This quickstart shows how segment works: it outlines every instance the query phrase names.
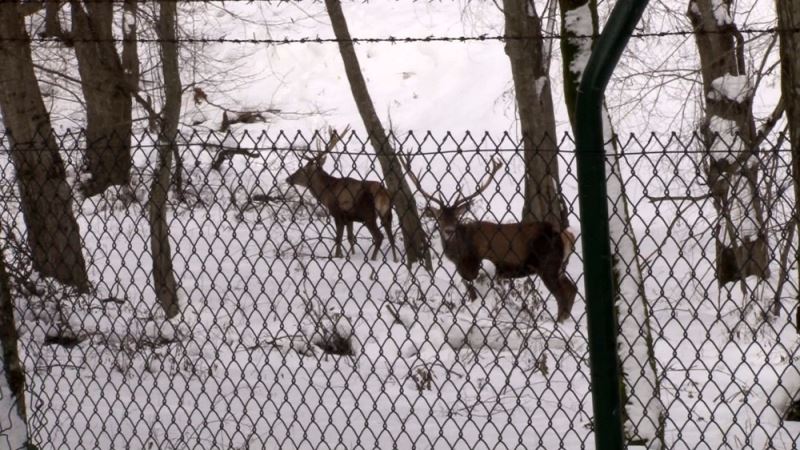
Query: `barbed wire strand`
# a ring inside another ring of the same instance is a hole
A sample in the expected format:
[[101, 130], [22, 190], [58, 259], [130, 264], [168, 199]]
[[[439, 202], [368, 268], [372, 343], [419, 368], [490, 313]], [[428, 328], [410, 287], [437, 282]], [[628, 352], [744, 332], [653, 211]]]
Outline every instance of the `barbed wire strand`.
[[[493, 35], [484, 34], [472, 36], [437, 36], [433, 35], [416, 37], [411, 36], [399, 37], [394, 36], [376, 37], [357, 37], [349, 39], [341, 39], [330, 37], [306, 37], [292, 38], [288, 37], [278, 38], [231, 38], [223, 36], [217, 37], [184, 37], [173, 39], [149, 38], [137, 38], [135, 42], [144, 43], [172, 42], [177, 43], [217, 43], [282, 45], [289, 44], [317, 44], [349, 42], [354, 44], [363, 43], [388, 43], [392, 44], [422, 42], [450, 42], [459, 43], [489, 41], [540, 40], [554, 40], [563, 38], [563, 34], [554, 34], [539, 36], [515, 35]], [[722, 34], [729, 31], [683, 30], [674, 31], [642, 32], [632, 34], [630, 38], [655, 38], [681, 36]], [[759, 34], [796, 33], [800, 32], [800, 27], [789, 28], [769, 27], [767, 28], [751, 28], [737, 30], [743, 34]], [[30, 43], [49, 42], [61, 43], [63, 39], [48, 37], [26, 37], [17, 38], [0, 39], [0, 42], [26, 42]], [[93, 43], [107, 42], [122, 43], [129, 40], [121, 38], [102, 39], [90, 37], [70, 37], [70, 42]], [[585, 38], [595, 38], [600, 35], [586, 35]]]

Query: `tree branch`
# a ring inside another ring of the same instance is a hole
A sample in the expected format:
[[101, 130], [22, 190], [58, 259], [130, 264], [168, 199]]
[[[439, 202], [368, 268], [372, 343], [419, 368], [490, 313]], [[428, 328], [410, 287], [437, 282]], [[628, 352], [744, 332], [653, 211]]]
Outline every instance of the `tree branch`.
[[692, 195], [684, 196], [651, 196], [647, 195], [645, 196], [650, 202], [673, 201], [677, 202], [684, 201], [690, 201], [697, 202], [702, 201], [708, 199], [712, 197], [710, 193], [708, 194], [704, 194], [697, 196], [690, 196]]

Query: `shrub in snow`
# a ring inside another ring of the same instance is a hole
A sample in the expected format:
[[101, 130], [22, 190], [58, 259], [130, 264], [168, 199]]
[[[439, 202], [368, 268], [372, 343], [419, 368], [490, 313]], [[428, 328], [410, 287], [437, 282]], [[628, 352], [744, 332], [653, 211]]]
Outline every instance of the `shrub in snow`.
[[352, 356], [361, 349], [354, 337], [353, 327], [349, 318], [340, 310], [333, 306], [326, 308], [316, 301], [310, 300], [307, 303], [306, 313], [301, 322], [298, 333], [305, 339], [299, 341], [295, 338], [291, 338], [291, 346], [302, 353], [314, 353], [313, 349], [302, 345], [305, 341], [328, 354]]

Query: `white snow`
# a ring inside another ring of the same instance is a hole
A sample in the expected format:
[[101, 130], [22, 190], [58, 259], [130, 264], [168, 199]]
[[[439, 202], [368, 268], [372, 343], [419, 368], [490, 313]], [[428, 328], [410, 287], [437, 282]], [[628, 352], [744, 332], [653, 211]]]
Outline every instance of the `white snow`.
[[[452, 263], [443, 258], [433, 224], [424, 222], [435, 249], [433, 274], [389, 261], [367, 260], [368, 233], [357, 227], [359, 248], [349, 259], [330, 259], [333, 227], [309, 197], [282, 183], [299, 158], [285, 151], [264, 151], [259, 158], [234, 157], [217, 172], [209, 169], [215, 148], [183, 144], [187, 175], [200, 202], [192, 208], [170, 201], [175, 270], [186, 302], [182, 317], [166, 322], [155, 303], [149, 269], [145, 200], [155, 155], [150, 149], [133, 155], [137, 169], [133, 189], [140, 203], [126, 205], [114, 196], [77, 200], [76, 207], [96, 294], [77, 299], [60, 296], [55, 289], [19, 301], [20, 352], [28, 375], [31, 430], [35, 439], [56, 448], [183, 448], [391, 447], [474, 448], [499, 442], [548, 448], [594, 448], [584, 304], [579, 298], [570, 321], [556, 326], [551, 319], [556, 305], [535, 277], [510, 289], [487, 280], [477, 287], [486, 300], [464, 304], [465, 289]], [[800, 428], [779, 418], [797, 383], [796, 334], [787, 320], [794, 301], [786, 300], [773, 335], [739, 343], [733, 333], [742, 299], [716, 287], [711, 266], [713, 209], [708, 202], [653, 205], [645, 195], [696, 190], [699, 163], [684, 151], [695, 143], [679, 132], [680, 142], [664, 133], [644, 149], [629, 144], [612, 173], [611, 192], [624, 180], [632, 219], [613, 223], [614, 234], [636, 233], [640, 254], [623, 253], [623, 281], [642, 275], [650, 303], [662, 405], [629, 405], [656, 413], [665, 408], [668, 449], [719, 448], [791, 448], [800, 438]], [[430, 153], [413, 159], [426, 189], [440, 188], [446, 198], [473, 187], [495, 148], [512, 149], [515, 114], [509, 64], [500, 41], [468, 43], [361, 44], [355, 45], [379, 115], [392, 118], [397, 132], [414, 131], [402, 150]], [[362, 132], [335, 43], [279, 46], [211, 44], [201, 47], [216, 60], [187, 70], [184, 81], [198, 81], [212, 100], [233, 109], [273, 107], [283, 111], [264, 124], [237, 125], [231, 134], [208, 137], [212, 142], [267, 148], [306, 144], [294, 132], [348, 124]], [[354, 36], [502, 34], [502, 14], [489, 2], [447, 3], [360, 2], [343, 4]], [[321, 4], [226, 2], [225, 7], [246, 20], [235, 19], [218, 7], [201, 12], [189, 30], [199, 35], [235, 38], [332, 35]], [[639, 109], [614, 113], [614, 124], [624, 133], [649, 120], [655, 130], [683, 131], [695, 129], [693, 109], [686, 110], [686, 122], [672, 123], [661, 114], [678, 110], [692, 88], [678, 82], [674, 96], [646, 97], [651, 90], [626, 80], [618, 92], [645, 96]], [[472, 213], [476, 219], [514, 221], [521, 208], [522, 155], [510, 150], [501, 153], [510, 171], [501, 175]], [[380, 179], [370, 147], [352, 141], [325, 165], [337, 174]], [[222, 112], [208, 105], [195, 106], [188, 95], [184, 100], [185, 122], [200, 121], [198, 138], [219, 126]], [[626, 63], [657, 61], [651, 67], [694, 60], [681, 53], [670, 59], [649, 40], [633, 40], [630, 45], [646, 47]], [[74, 126], [82, 121], [74, 105], [57, 103], [69, 95], [50, 86], [56, 127]], [[318, 344], [334, 333], [353, 343], [353, 356], [323, 354]], [[587, 7], [568, 13], [567, 27], [580, 37], [592, 34]], [[66, 327], [88, 339], [71, 349], [43, 343]], [[566, 200], [576, 202], [573, 154], [562, 167]], [[723, 134], [714, 149], [737, 153], [722, 142], [732, 137], [730, 124], [712, 117], [712, 126]], [[581, 242], [567, 269], [582, 291]], [[287, 197], [287, 204], [246, 204], [253, 193]], [[0, 210], [0, 221], [23, 228], [14, 205]], [[555, 104], [559, 104], [561, 64], [553, 60], [551, 73]], [[627, 367], [642, 367], [641, 341], [633, 340]], [[0, 176], [7, 181], [15, 176], [6, 151], [0, 151]], [[62, 147], [72, 177], [80, 160], [69, 142]], [[576, 38], [583, 51], [572, 71], [583, 72], [591, 39]], [[721, 81], [720, 94], [734, 100], [747, 89]], [[60, 58], [37, 53], [42, 61], [73, 75]], [[557, 105], [559, 134], [568, 128], [564, 108]], [[650, 371], [633, 378], [645, 394]], [[623, 327], [624, 336], [638, 338], [633, 320]], [[639, 318], [641, 304], [620, 305]], [[775, 84], [763, 83], [758, 90], [774, 96]], [[794, 284], [782, 293], [786, 299], [797, 296]], [[770, 110], [774, 105], [760, 98], [755, 107]], [[640, 273], [631, 262], [638, 257], [645, 263]], [[624, 294], [635, 297], [631, 284], [623, 284]], [[649, 433], [648, 423], [640, 422], [640, 433]], [[100, 301], [113, 296], [122, 303]]]
[[0, 363], [0, 448], [9, 449], [19, 449], [23, 448], [28, 439], [28, 429], [24, 418], [19, 415], [17, 397], [12, 391], [7, 376], [6, 370], [4, 365]]
[[126, 9], [123, 13], [123, 19], [122, 23], [124, 28], [124, 33], [128, 35], [132, 33], [136, 30], [137, 19], [135, 15]]
[[735, 121], [717, 116], [711, 116], [708, 120], [708, 129], [712, 137], [712, 142], [709, 147], [715, 159], [722, 160], [732, 163], [745, 149], [743, 140], [739, 135], [739, 128]]
[[526, 4], [527, 8], [527, 13], [529, 17], [538, 17], [538, 15], [536, 9], [535, 1], [533, 0], [528, 0]]
[[691, 0], [690, 3], [690, 9], [692, 13], [696, 15], [700, 15], [701, 14], [701, 10], [700, 10], [698, 5], [696, 1], [695, 0]]
[[736, 76], [727, 74], [722, 77], [712, 80], [711, 85], [712, 89], [708, 94], [709, 99], [718, 100], [724, 98], [734, 102], [740, 103], [746, 100], [752, 96], [752, 90], [747, 76], [743, 75]]
[[646, 439], [651, 449], [661, 449], [661, 444], [657, 438], [658, 427], [666, 410], [659, 396], [660, 381], [651, 364], [649, 354], [652, 350], [652, 343], [648, 342], [652, 337], [650, 307], [654, 301], [646, 297], [637, 245], [638, 239], [631, 224], [629, 200], [625, 189], [624, 176], [621, 172], [621, 159], [612, 142], [613, 137], [610, 116], [604, 106], [602, 118], [607, 159], [606, 170], [609, 219], [609, 234], [612, 244], [612, 254], [617, 258], [611, 269], [616, 272], [619, 292], [616, 299], [617, 317], [619, 324], [618, 346], [625, 387], [628, 397], [625, 406], [628, 416], [624, 426], [627, 435]]
[[578, 54], [570, 64], [570, 70], [574, 73], [581, 75], [585, 68], [591, 55], [592, 37], [593, 30], [592, 25], [591, 12], [587, 3], [577, 8], [567, 11], [565, 15], [564, 24], [565, 30], [577, 37], [570, 37], [570, 43], [574, 45], [578, 48]]
[[535, 88], [536, 94], [538, 98], [541, 98], [542, 93], [549, 80], [547, 77], [540, 77], [535, 80]]
[[712, 11], [715, 18], [718, 26], [722, 26], [730, 24], [733, 22], [730, 12], [729, 6], [731, 2], [728, 0], [712, 0]]

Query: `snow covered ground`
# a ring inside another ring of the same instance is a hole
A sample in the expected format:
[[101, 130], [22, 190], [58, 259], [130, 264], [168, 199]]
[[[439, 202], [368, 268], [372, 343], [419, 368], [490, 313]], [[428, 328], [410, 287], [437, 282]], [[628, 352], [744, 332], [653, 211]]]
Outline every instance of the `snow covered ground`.
[[[308, 194], [291, 189], [283, 180], [299, 163], [294, 152], [263, 150], [258, 158], [234, 157], [217, 171], [210, 167], [217, 149], [199, 144], [206, 141], [260, 148], [291, 146], [297, 129], [305, 134], [324, 125], [361, 129], [335, 44], [274, 46], [212, 44], [203, 49], [217, 58], [240, 63], [221, 77], [210, 63], [185, 73], [183, 83], [197, 82], [214, 102], [234, 109], [277, 108], [283, 112], [263, 124], [236, 126], [234, 136], [207, 136], [222, 121], [219, 109], [185, 100], [186, 120], [199, 132], [182, 147], [190, 194], [186, 203], [170, 198], [175, 273], [181, 287], [182, 317], [166, 323], [160, 315], [152, 291], [145, 201], [153, 162], [151, 147], [136, 153], [138, 202], [126, 206], [111, 196], [75, 201], [95, 294], [70, 298], [37, 279], [38, 293], [19, 298], [21, 350], [28, 376], [31, 432], [43, 448], [510, 448], [594, 448], [580, 248], [567, 269], [582, 291], [568, 322], [553, 323], [554, 299], [539, 295], [540, 282], [517, 282], [513, 289], [486, 281], [479, 286], [483, 301], [464, 303], [465, 291], [452, 263], [442, 258], [433, 223], [425, 222], [435, 248], [433, 273], [388, 259], [367, 260], [368, 234], [359, 232], [359, 248], [350, 259], [330, 258], [334, 228]], [[800, 383], [796, 367], [798, 340], [789, 320], [797, 288], [793, 281], [784, 289], [782, 315], [769, 327], [749, 333], [739, 327], [740, 294], [720, 292], [713, 279], [712, 205], [708, 202], [685, 205], [649, 202], [644, 195], [685, 194], [687, 184], [696, 185], [698, 156], [659, 152], [692, 148], [672, 141], [668, 144], [628, 145], [632, 155], [623, 162], [651, 307], [662, 399], [667, 408], [666, 439], [672, 449], [796, 448], [800, 427], [778, 417]], [[511, 76], [501, 42], [467, 43], [364, 44], [356, 46], [379, 114], [403, 136], [409, 130], [422, 141], [405, 140], [404, 151], [415, 152], [414, 165], [431, 191], [439, 184], [446, 195], [472, 189], [493, 155], [509, 165], [472, 212], [478, 218], [512, 222], [521, 209], [522, 156], [503, 132], [515, 133]], [[493, 4], [373, 2], [344, 5], [353, 36], [502, 34], [502, 21]], [[272, 22], [270, 29], [211, 8], [191, 25], [196, 35], [238, 37], [331, 36], [321, 3], [255, 4], [226, 2], [241, 17]], [[379, 179], [371, 149], [351, 141], [326, 167], [341, 174]], [[567, 151], [562, 166], [564, 192], [573, 207], [572, 226], [578, 227], [574, 157]], [[338, 336], [349, 342], [352, 355], [325, 354], [318, 345]], [[74, 346], [46, 345], [47, 337], [72, 332], [86, 339]], [[0, 221], [22, 224], [13, 204]], [[4, 183], [13, 176], [4, 152], [0, 152]], [[264, 203], [249, 201], [259, 194], [283, 199]], [[559, 132], [566, 131], [566, 116], [559, 106]], [[81, 159], [66, 146], [65, 158], [74, 164]], [[771, 239], [777, 256], [782, 241]]]

